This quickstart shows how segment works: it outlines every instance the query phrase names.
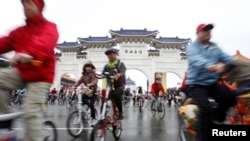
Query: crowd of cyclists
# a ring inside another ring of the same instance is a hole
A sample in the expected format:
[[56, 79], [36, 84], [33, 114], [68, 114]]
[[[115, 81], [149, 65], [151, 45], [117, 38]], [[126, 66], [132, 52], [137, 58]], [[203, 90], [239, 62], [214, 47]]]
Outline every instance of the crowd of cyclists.
[[[45, 96], [47, 92], [46, 101], [50, 104], [56, 104], [56, 101], [61, 104], [66, 104], [69, 108], [76, 102], [76, 94], [79, 87], [83, 96], [83, 101], [88, 99], [91, 110], [91, 118], [95, 120], [94, 104], [98, 97], [98, 93], [102, 97], [106, 89], [97, 92], [97, 85], [98, 79], [96, 78], [95, 67], [91, 62], [86, 62], [83, 67], [81, 76], [75, 85], [69, 87], [64, 85], [59, 91], [55, 88], [49, 90], [53, 84], [54, 79], [56, 72], [56, 58], [54, 52], [59, 36], [56, 24], [46, 19], [42, 14], [45, 4], [44, 0], [21, 0], [24, 11], [25, 20], [26, 24], [14, 29], [7, 35], [0, 38], [0, 55], [12, 51], [16, 52], [9, 62], [12, 67], [8, 67], [0, 70], [0, 113], [5, 114], [10, 111], [6, 106], [6, 100], [7, 95], [1, 94], [10, 89], [8, 105], [23, 105], [23, 97], [26, 97], [24, 106], [25, 114], [25, 121], [27, 128], [27, 132], [24, 140], [41, 141], [42, 139], [41, 107], [45, 100]], [[240, 64], [242, 69], [237, 69], [231, 76], [239, 76], [230, 80], [228, 83], [237, 82], [238, 87], [243, 86], [250, 87], [249, 64], [238, 63], [237, 59], [223, 52], [218, 45], [210, 40], [211, 36], [211, 31], [215, 26], [212, 24], [199, 24], [196, 30], [197, 39], [193, 42], [189, 44], [186, 50], [188, 65], [185, 82], [186, 87], [185, 91], [190, 101], [196, 103], [199, 109], [197, 122], [198, 126], [197, 130], [196, 141], [208, 141], [208, 127], [212, 124], [223, 124], [228, 110], [236, 104], [237, 95], [235, 89], [230, 89], [220, 81], [222, 72], [226, 70], [226, 64], [231, 64], [231, 68]], [[108, 59], [107, 63], [103, 66], [102, 74], [109, 72], [112, 77], [112, 82], [107, 83], [113, 83], [110, 97], [117, 107], [120, 121], [125, 117], [122, 103], [125, 95], [129, 94], [124, 92], [126, 85], [125, 81], [126, 77], [126, 65], [118, 57], [118, 50], [114, 48], [109, 48], [104, 52]], [[178, 102], [179, 89], [164, 89], [160, 78], [155, 78], [155, 82], [152, 83], [150, 91], [145, 94], [140, 87], [132, 92], [133, 105], [136, 105], [139, 96], [148, 99], [151, 94], [150, 99], [153, 103], [158, 96], [163, 96], [163, 99], [168, 100], [169, 106], [171, 106], [171, 101]], [[219, 106], [213, 111], [209, 101], [209, 97], [215, 99]], [[151, 111], [153, 106], [151, 105]]]

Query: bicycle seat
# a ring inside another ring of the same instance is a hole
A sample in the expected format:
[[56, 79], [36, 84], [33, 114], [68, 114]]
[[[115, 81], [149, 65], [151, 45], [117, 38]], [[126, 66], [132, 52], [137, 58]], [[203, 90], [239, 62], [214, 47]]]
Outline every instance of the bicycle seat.
[[23, 115], [25, 113], [23, 112], [16, 112], [12, 113], [4, 114], [0, 115], [0, 121], [4, 121], [14, 119], [19, 117]]

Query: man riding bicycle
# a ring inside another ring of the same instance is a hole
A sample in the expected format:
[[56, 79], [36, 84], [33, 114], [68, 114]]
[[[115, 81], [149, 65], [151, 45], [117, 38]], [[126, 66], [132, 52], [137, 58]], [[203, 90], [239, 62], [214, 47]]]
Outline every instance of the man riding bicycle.
[[114, 86], [114, 90], [111, 91], [111, 99], [113, 99], [118, 109], [119, 113], [119, 119], [123, 119], [124, 115], [123, 114], [122, 100], [122, 96], [124, 92], [125, 85], [125, 81], [126, 77], [125, 78], [126, 69], [125, 65], [121, 60], [117, 58], [118, 52], [118, 50], [114, 48], [110, 48], [106, 50], [105, 53], [107, 56], [109, 60], [107, 64], [104, 67], [102, 73], [103, 75], [105, 72], [109, 72], [113, 77], [114, 75], [114, 83], [113, 81]]
[[[210, 41], [211, 35], [211, 30], [215, 27], [211, 24], [199, 24], [196, 30], [197, 39], [188, 46], [186, 51], [189, 65], [185, 82], [188, 88], [188, 92], [191, 96], [193, 101], [197, 104], [199, 110], [198, 117], [198, 126], [197, 135], [196, 141], [207, 141], [209, 133], [209, 126], [213, 123], [223, 123], [226, 117], [226, 113], [229, 108], [233, 106], [236, 102], [236, 94], [232, 91], [228, 90], [225, 86], [219, 84], [218, 81], [220, 79], [220, 75], [224, 70], [225, 63], [231, 62], [235, 60], [233, 57], [226, 54], [218, 47], [218, 45]], [[213, 98], [218, 104], [218, 107], [212, 112], [212, 108], [210, 103], [208, 99], [209, 97]]]
[[[158, 78], [158, 77], [154, 80], [156, 81], [152, 83], [151, 88], [151, 92], [150, 92], [154, 98], [158, 98], [156, 97], [160, 96], [160, 91], [162, 95], [166, 95], [167, 94], [161, 82], [161, 78]], [[151, 110], [153, 110], [153, 104], [155, 101], [155, 99], [153, 99], [151, 105]]]
[[40, 115], [42, 110], [42, 104], [45, 103], [46, 96], [54, 80], [55, 72], [55, 66], [56, 60], [54, 50], [57, 45], [58, 37], [59, 36], [56, 24], [49, 21], [42, 15], [42, 13], [44, 6], [44, 0], [21, 0], [22, 5], [24, 9], [24, 14], [26, 18], [26, 24], [17, 28], [10, 32], [9, 36], [0, 37], [0, 54], [6, 53], [12, 51], [16, 52], [10, 62], [14, 62], [13, 67], [3, 68], [0, 69], [0, 114], [4, 114], [8, 112], [6, 105], [7, 100], [6, 99], [7, 96], [5, 92], [8, 90], [13, 90], [18, 89], [27, 88], [28, 93], [24, 100], [25, 123], [27, 126], [26, 130], [25, 141], [43, 141], [42, 122], [42, 116]]

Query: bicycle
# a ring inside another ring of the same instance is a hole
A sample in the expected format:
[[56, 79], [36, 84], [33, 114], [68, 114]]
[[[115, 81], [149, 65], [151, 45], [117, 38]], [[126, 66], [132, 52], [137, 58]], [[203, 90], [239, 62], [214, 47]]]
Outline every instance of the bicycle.
[[[189, 105], [181, 106], [179, 109], [179, 121], [180, 133], [182, 140], [183, 141], [194, 141], [197, 133], [197, 119], [198, 107], [194, 104], [187, 104]], [[250, 111], [250, 94], [248, 93], [239, 93], [239, 95], [237, 98], [237, 104], [231, 109], [227, 115], [227, 121], [223, 124], [230, 125], [250, 125], [250, 119], [249, 115]], [[213, 99], [209, 98], [209, 100], [214, 110], [217, 106], [217, 104]]]
[[[90, 108], [88, 104], [81, 104], [83, 103], [82, 98], [82, 94], [78, 88], [76, 95], [77, 93], [77, 101], [78, 101], [76, 109], [70, 114], [69, 115], [67, 121], [67, 130], [69, 134], [73, 137], [79, 137], [82, 133], [83, 132], [85, 127], [88, 126], [88, 122], [87, 121], [91, 119], [90, 112]], [[98, 118], [98, 113], [96, 109], [95, 108], [95, 114], [97, 120]], [[72, 120], [73, 122], [73, 124], [72, 125], [75, 127], [71, 127], [71, 126]], [[88, 102], [89, 104], [89, 101]]]
[[165, 117], [165, 106], [163, 102], [161, 102], [161, 97], [159, 95], [155, 95], [155, 101], [152, 101], [152, 105], [151, 109], [152, 115], [155, 119], [156, 115], [157, 112], [157, 114], [161, 120], [162, 119]]
[[124, 107], [128, 107], [130, 103], [130, 96], [123, 95], [122, 98], [122, 102], [124, 106]]
[[141, 113], [144, 106], [144, 99], [142, 94], [139, 94], [135, 96], [135, 99], [134, 99], [139, 108], [139, 112]]
[[119, 139], [120, 136], [123, 129], [122, 128], [122, 123], [120, 119], [119, 121], [119, 116], [117, 106], [116, 108], [115, 102], [114, 102], [111, 97], [113, 112], [113, 120], [108, 114], [109, 111], [106, 111], [110, 108], [109, 107], [108, 103], [110, 94], [112, 94], [112, 90], [114, 90], [113, 81], [113, 77], [107, 72], [106, 72], [101, 76], [97, 78], [106, 78], [107, 80], [107, 86], [105, 94], [105, 97], [102, 102], [101, 113], [100, 119], [99, 119], [97, 123], [94, 127], [91, 132], [90, 140], [93, 141], [102, 141], [106, 140], [106, 130], [108, 130], [112, 132], [113, 136], [115, 139]]
[[[0, 128], [1, 130], [5, 129], [3, 134], [10, 135], [11, 133], [11, 136], [7, 136], [7, 140], [13, 140], [19, 138], [18, 136], [17, 138], [17, 129], [13, 128], [12, 125], [13, 127], [12, 123], [16, 120], [23, 117], [22, 116], [26, 113], [24, 112], [14, 112], [16, 113], [11, 113], [0, 115]], [[43, 123], [43, 131], [44, 141], [57, 141], [58, 137], [58, 135], [57, 130], [55, 125], [52, 121], [46, 120]], [[45, 111], [47, 107], [47, 106], [45, 103], [41, 106], [43, 107], [43, 111]]]
[[[4, 133], [1, 134], [7, 134], [7, 138], [10, 138], [10, 140], [15, 140], [17, 137], [17, 133], [16, 135], [15, 130], [12, 123], [18, 119], [21, 119], [25, 114], [25, 112], [16, 112], [12, 113], [9, 113], [0, 115], [0, 128]], [[44, 141], [57, 141], [58, 137], [58, 136], [55, 124], [52, 121], [46, 120], [43, 123], [43, 131]], [[8, 67], [12, 67], [11, 63], [12, 64], [17, 64], [17, 62], [14, 62], [10, 60], [7, 58], [0, 57], [0, 62], [1, 66]], [[29, 63], [34, 66], [39, 67], [42, 65], [42, 62], [41, 62], [37, 60], [31, 60]], [[45, 112], [47, 108], [47, 103], [43, 103], [41, 106], [43, 111]], [[11, 131], [12, 132], [11, 136], [8, 137], [8, 135]], [[44, 115], [45, 117], [45, 114]]]

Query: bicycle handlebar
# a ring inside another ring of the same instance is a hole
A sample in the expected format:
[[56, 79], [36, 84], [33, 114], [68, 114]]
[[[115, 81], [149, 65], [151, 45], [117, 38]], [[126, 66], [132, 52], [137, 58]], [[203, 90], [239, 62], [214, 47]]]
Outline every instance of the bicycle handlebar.
[[[30, 64], [37, 67], [41, 67], [43, 63], [42, 61], [36, 60], [32, 59], [34, 60], [32, 60], [28, 63]], [[5, 58], [0, 58], [0, 62], [1, 61], [11, 64], [19, 64], [16, 62], [14, 62], [9, 59]]]
[[102, 74], [96, 74], [96, 78], [101, 79], [105, 78], [109, 78], [113, 79], [114, 75], [113, 77], [109, 72], [105, 72]]

